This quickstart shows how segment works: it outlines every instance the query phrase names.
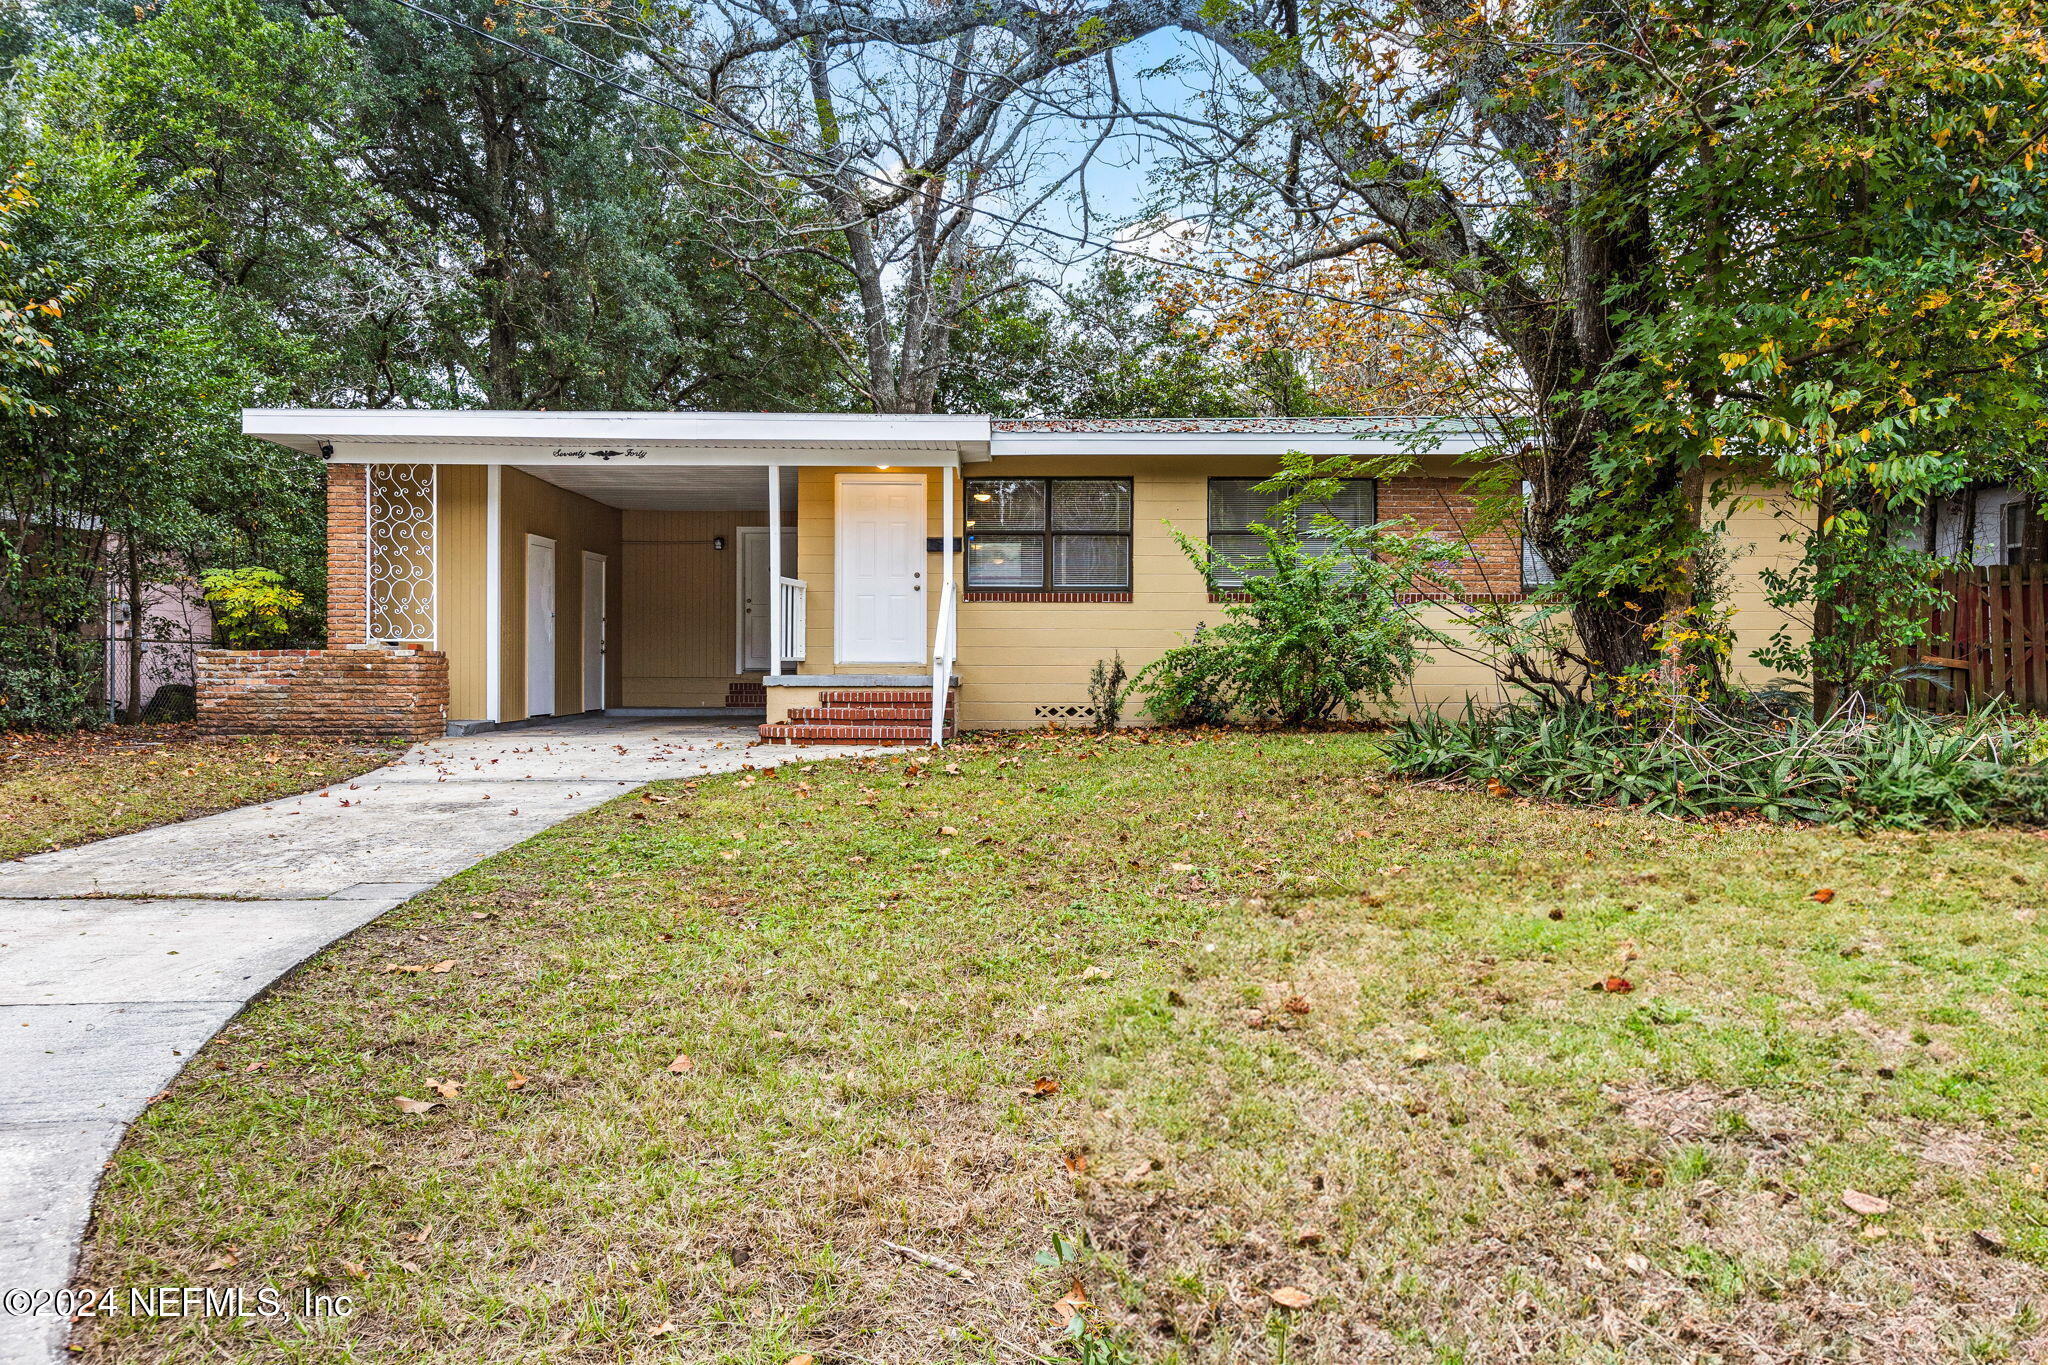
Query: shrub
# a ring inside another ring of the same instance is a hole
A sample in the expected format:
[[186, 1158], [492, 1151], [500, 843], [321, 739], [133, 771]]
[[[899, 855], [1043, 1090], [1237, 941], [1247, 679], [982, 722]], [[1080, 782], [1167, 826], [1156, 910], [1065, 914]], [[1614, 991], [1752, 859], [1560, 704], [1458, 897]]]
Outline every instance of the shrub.
[[283, 576], [265, 567], [252, 566], [236, 569], [209, 570], [201, 575], [202, 594], [212, 611], [218, 636], [227, 647], [248, 649], [276, 646], [291, 636], [290, 616], [305, 603], [303, 595], [284, 586]]
[[1906, 829], [2048, 820], [2048, 777], [2034, 753], [2039, 729], [2002, 707], [1953, 718], [1896, 709], [1873, 716], [1859, 704], [1844, 704], [1822, 721], [1759, 706], [1746, 713], [1706, 709], [1687, 726], [1647, 724], [1598, 706], [1574, 706], [1547, 712], [1517, 706], [1482, 714], [1469, 705], [1456, 720], [1433, 713], [1402, 722], [1389, 747], [1393, 770], [1402, 776], [1484, 782], [1494, 789], [1563, 801], [1635, 807], [1676, 816], [1752, 813], [1766, 818]]
[[[1402, 535], [1384, 527], [1353, 528], [1334, 523], [1315, 532], [1334, 546], [1323, 553], [1307, 549], [1297, 531], [1254, 525], [1266, 548], [1249, 566], [1219, 624], [1164, 655], [1138, 675], [1153, 715], [1168, 724], [1214, 723], [1234, 716], [1299, 726], [1324, 723], [1363, 701], [1388, 702], [1426, 658], [1420, 642], [1431, 633], [1398, 599], [1399, 592], [1449, 583], [1437, 565], [1455, 550], [1430, 537]], [[1214, 579], [1210, 548], [1177, 534], [1184, 553]]]
[[1188, 642], [1168, 650], [1139, 673], [1135, 685], [1145, 689], [1147, 711], [1160, 725], [1189, 728], [1224, 725], [1233, 713], [1227, 677], [1228, 659], [1222, 651], [1211, 648], [1206, 638], [1206, 627], [1200, 626]]
[[1106, 732], [1115, 730], [1119, 725], [1129, 680], [1126, 667], [1119, 652], [1109, 661], [1098, 660], [1093, 667], [1089, 682], [1089, 694], [1093, 710], [1095, 729]]
[[100, 640], [48, 632], [9, 623], [0, 623], [0, 730], [60, 730], [101, 723], [107, 718], [101, 695], [103, 657]]

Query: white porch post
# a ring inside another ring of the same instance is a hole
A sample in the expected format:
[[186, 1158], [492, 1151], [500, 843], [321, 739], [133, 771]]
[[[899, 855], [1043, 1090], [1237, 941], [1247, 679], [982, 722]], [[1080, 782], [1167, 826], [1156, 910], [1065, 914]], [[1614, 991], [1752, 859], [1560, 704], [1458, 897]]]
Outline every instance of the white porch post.
[[770, 676], [780, 676], [783, 670], [784, 615], [782, 581], [783, 573], [783, 526], [780, 485], [780, 465], [771, 464], [767, 466], [768, 489], [769, 551], [769, 592], [770, 656], [768, 672]]
[[951, 602], [954, 596], [955, 580], [954, 536], [955, 532], [955, 479], [958, 473], [958, 466], [945, 466], [940, 469], [942, 484], [942, 569], [941, 588], [944, 601]]
[[494, 462], [486, 467], [485, 664], [486, 719], [496, 723], [503, 718], [502, 626], [503, 622], [502, 466]]

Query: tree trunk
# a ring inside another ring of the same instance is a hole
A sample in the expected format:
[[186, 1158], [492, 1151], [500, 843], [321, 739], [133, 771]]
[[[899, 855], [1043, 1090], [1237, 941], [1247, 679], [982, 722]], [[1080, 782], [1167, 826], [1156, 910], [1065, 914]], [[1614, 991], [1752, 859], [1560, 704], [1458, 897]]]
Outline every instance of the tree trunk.
[[129, 645], [126, 663], [128, 700], [124, 715], [127, 724], [140, 724], [145, 703], [142, 697], [142, 635], [144, 624], [144, 590], [139, 551], [132, 529], [123, 539], [129, 612]]

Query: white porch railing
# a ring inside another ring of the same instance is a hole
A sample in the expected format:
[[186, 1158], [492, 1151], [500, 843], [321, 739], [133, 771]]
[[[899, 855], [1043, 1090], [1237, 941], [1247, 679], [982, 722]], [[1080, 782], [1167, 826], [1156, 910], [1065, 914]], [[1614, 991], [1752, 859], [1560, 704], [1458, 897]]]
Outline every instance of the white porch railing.
[[773, 673], [781, 673], [783, 662], [799, 662], [805, 659], [807, 586], [805, 581], [777, 576], [777, 590], [779, 594], [782, 639], [778, 642], [779, 652], [771, 664]]

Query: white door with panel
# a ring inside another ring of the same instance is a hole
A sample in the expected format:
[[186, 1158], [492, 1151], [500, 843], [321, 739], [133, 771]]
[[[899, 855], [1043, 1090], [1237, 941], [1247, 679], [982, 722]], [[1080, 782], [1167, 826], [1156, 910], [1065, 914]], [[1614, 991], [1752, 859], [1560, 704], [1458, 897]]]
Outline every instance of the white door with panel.
[[552, 715], [555, 711], [556, 591], [555, 542], [541, 536], [526, 536], [526, 709], [529, 716]]
[[920, 473], [841, 474], [837, 480], [836, 657], [842, 662], [866, 664], [917, 664], [926, 658], [926, 477]]
[[585, 550], [582, 556], [582, 609], [580, 622], [582, 635], [582, 708], [586, 711], [601, 711], [605, 705], [605, 678], [607, 647], [607, 556]]
[[775, 587], [770, 574], [770, 549], [768, 527], [738, 527], [736, 531], [739, 554], [738, 568], [739, 672], [771, 672], [770, 645], [771, 613], [771, 594]]

